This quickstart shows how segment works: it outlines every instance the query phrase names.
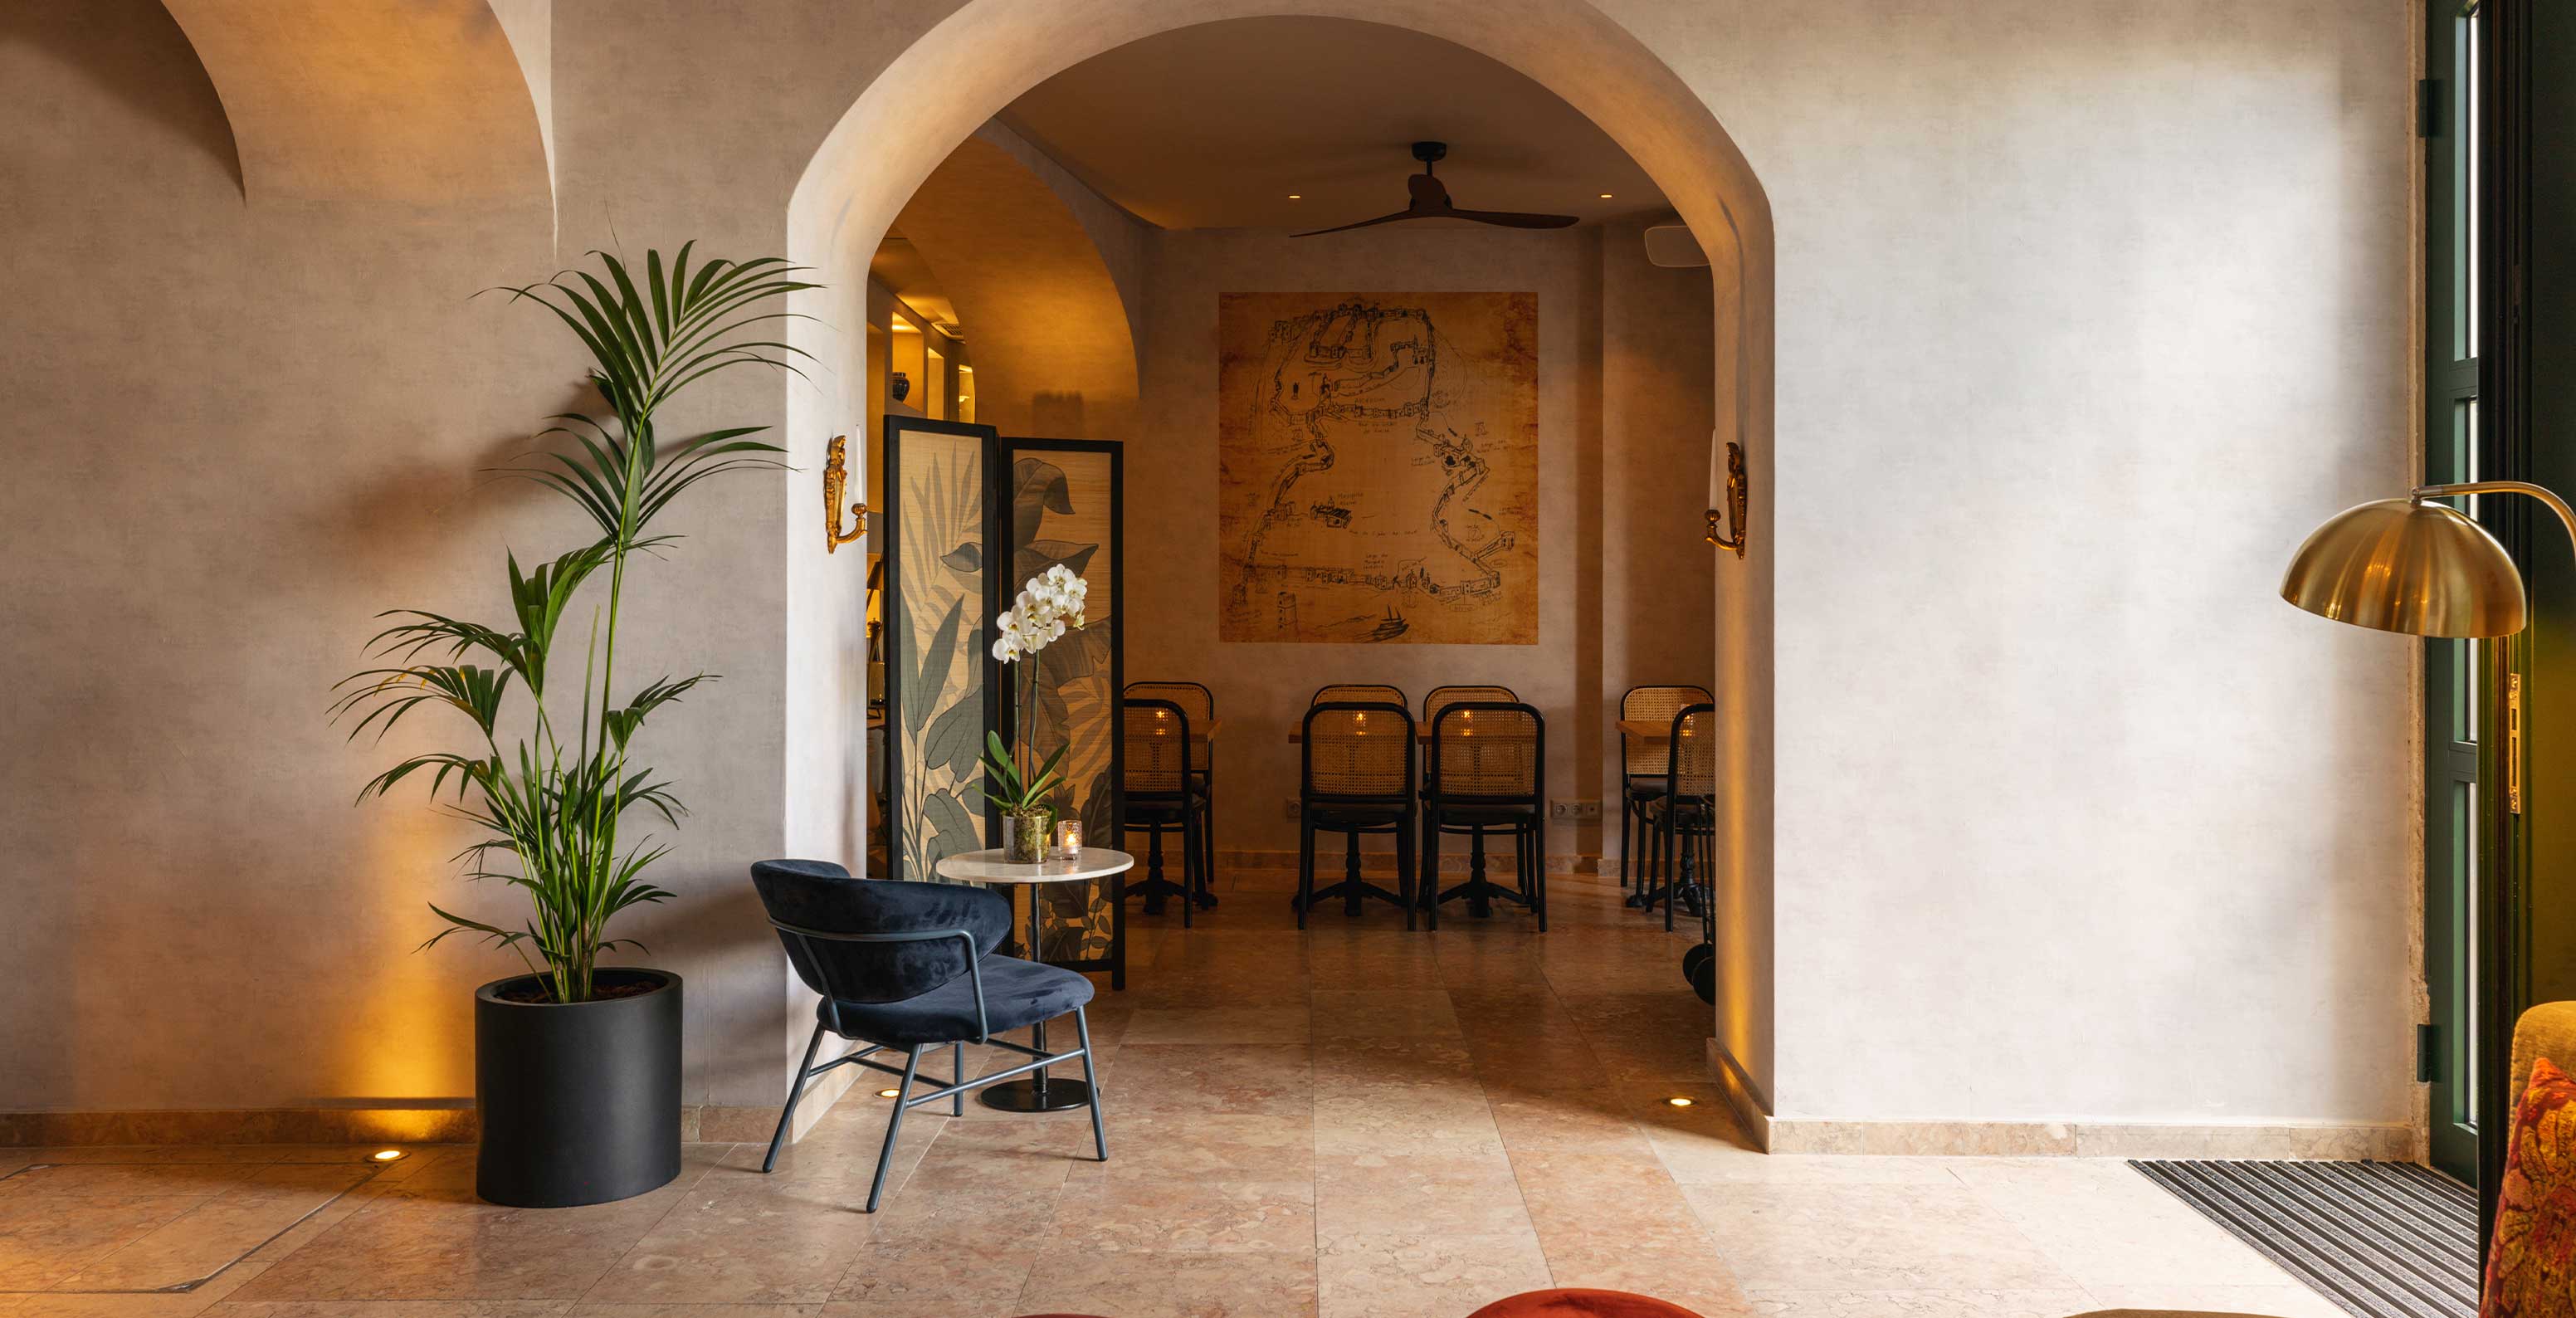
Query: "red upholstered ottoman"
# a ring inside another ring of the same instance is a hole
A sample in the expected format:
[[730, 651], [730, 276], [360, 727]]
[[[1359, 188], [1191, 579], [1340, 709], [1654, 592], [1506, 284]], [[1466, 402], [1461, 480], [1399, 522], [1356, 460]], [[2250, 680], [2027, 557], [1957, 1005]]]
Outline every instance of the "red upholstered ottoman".
[[1698, 1314], [1662, 1300], [1627, 1293], [1590, 1289], [1553, 1289], [1512, 1296], [1475, 1311], [1469, 1318], [1702, 1318]]

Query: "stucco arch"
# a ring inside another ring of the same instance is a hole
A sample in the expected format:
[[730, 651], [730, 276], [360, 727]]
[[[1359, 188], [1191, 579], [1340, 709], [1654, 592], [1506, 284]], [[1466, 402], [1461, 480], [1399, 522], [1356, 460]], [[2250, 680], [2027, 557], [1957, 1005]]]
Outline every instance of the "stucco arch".
[[[519, 51], [492, 0], [163, 0], [207, 71], [234, 131], [246, 196], [253, 200], [381, 201], [422, 204], [552, 204], [543, 51]], [[547, 0], [503, 0], [525, 44], [546, 30]]]
[[[1740, 149], [1697, 94], [1628, 30], [1587, 0], [1058, 0], [971, 0], [914, 42], [876, 77], [823, 141], [791, 196], [788, 255], [815, 269], [827, 290], [801, 299], [795, 338], [821, 364], [820, 388], [789, 388], [789, 446], [799, 467], [819, 464], [823, 437], [850, 429], [862, 411], [851, 389], [866, 377], [853, 336], [833, 327], [863, 324], [865, 263], [909, 198], [957, 144], [1039, 81], [1095, 55], [1160, 32], [1239, 17], [1324, 16], [1408, 28], [1473, 49], [1528, 76], [1590, 118], [1650, 175], [1708, 252], [1714, 286], [1715, 429], [1709, 446], [1711, 506], [1720, 506], [1726, 445], [1739, 442], [1747, 454], [1754, 536], [1745, 558], [1721, 562], [1708, 673], [1728, 739], [1721, 752], [1717, 871], [1720, 983], [1715, 1032], [1722, 1071], [1747, 1108], [1768, 1112], [1771, 1067], [1773, 566], [1765, 525], [1772, 507], [1774, 240], [1769, 200]], [[848, 590], [793, 553], [789, 569], [789, 837], [830, 841], [799, 826], [818, 811], [800, 800], [807, 774], [852, 760], [829, 743], [850, 717], [807, 703], [832, 701], [843, 685], [797, 678], [831, 671], [833, 636], [846, 651]], [[787, 489], [789, 544], [810, 544], [820, 513], [804, 483]], [[1676, 540], [1673, 554], [1711, 552], [1694, 540]]]
[[1049, 183], [999, 143], [980, 134], [962, 143], [929, 175], [900, 212], [901, 230], [927, 262], [958, 311], [975, 362], [978, 418], [1011, 434], [1072, 438], [1118, 437], [1133, 417], [1138, 394], [1137, 363], [1129, 308], [1090, 234]]

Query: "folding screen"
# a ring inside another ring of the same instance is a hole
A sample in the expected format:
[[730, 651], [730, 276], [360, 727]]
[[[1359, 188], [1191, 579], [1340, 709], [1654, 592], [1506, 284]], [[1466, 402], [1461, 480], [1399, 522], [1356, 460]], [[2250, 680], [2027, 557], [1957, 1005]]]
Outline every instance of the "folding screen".
[[[988, 426], [897, 417], [887, 419], [878, 527], [885, 549], [889, 874], [896, 879], [934, 881], [939, 858], [998, 844], [998, 816], [974, 789], [987, 730], [1012, 738], [1009, 675], [991, 655], [991, 621], [1028, 578], [1060, 563], [1087, 579], [1087, 627], [1041, 652], [1031, 741], [1041, 757], [1066, 744], [1064, 818], [1082, 820], [1089, 846], [1116, 846], [1120, 813], [1121, 722], [1117, 709], [1123, 674], [1119, 603], [1121, 449], [1113, 442], [1004, 439]], [[1049, 962], [1124, 975], [1121, 883], [1043, 886], [1042, 954]]]
[[[1065, 817], [1081, 819], [1090, 845], [1116, 846], [1120, 808], [1122, 720], [1117, 712], [1124, 671], [1120, 619], [1122, 451], [1116, 442], [1003, 438], [1000, 442], [999, 539], [1010, 546], [1012, 562], [1004, 593], [1015, 593], [1020, 583], [1059, 564], [1084, 577], [1088, 585], [1086, 630], [1068, 636], [1041, 653], [1031, 741], [1039, 757], [1067, 745]], [[1111, 969], [1124, 926], [1115, 883], [1049, 892], [1043, 931], [1046, 959], [1059, 964]], [[1005, 737], [1014, 713], [1004, 702]]]
[[887, 814], [889, 875], [898, 880], [937, 881], [933, 866], [942, 857], [983, 848], [995, 833], [993, 813], [974, 790], [987, 729], [999, 728], [1002, 686], [991, 674], [991, 620], [1000, 608], [1001, 577], [986, 564], [991, 502], [988, 472], [997, 433], [991, 427], [909, 418], [887, 418], [878, 530], [885, 544], [888, 771]]

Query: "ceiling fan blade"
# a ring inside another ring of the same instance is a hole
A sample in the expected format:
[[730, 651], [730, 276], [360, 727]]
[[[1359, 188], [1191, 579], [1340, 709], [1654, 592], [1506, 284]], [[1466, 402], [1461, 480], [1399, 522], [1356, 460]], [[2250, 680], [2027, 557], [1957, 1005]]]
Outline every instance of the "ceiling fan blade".
[[1442, 213], [1445, 217], [1461, 219], [1499, 226], [1536, 229], [1550, 229], [1567, 227], [1578, 223], [1578, 217], [1566, 215], [1468, 210], [1454, 208]]
[[1439, 212], [1423, 212], [1409, 209], [1370, 219], [1328, 228], [1291, 234], [1290, 237], [1308, 237], [1363, 228], [1404, 220], [1431, 217]]

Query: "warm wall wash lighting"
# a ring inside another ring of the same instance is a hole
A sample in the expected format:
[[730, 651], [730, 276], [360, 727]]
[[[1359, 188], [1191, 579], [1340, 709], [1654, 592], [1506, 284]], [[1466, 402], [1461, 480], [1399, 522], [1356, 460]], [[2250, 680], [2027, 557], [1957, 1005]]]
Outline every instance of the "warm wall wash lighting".
[[2443, 637], [2496, 637], [2520, 632], [2528, 620], [2523, 582], [2507, 551], [2484, 528], [2456, 509], [2429, 500], [2464, 494], [2509, 493], [2528, 495], [2547, 505], [2576, 538], [2576, 511], [2547, 488], [2520, 481], [2481, 481], [2418, 487], [2407, 498], [2370, 502], [2339, 513], [2312, 533], [2297, 551], [2281, 586], [2282, 597], [2305, 610], [2336, 621], [2411, 635]]
[[404, 1150], [394, 1149], [383, 1149], [371, 1154], [371, 1160], [381, 1163], [388, 1163], [402, 1159], [405, 1155]]

